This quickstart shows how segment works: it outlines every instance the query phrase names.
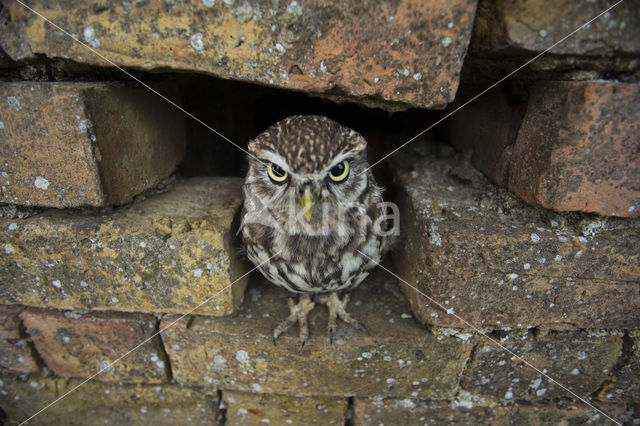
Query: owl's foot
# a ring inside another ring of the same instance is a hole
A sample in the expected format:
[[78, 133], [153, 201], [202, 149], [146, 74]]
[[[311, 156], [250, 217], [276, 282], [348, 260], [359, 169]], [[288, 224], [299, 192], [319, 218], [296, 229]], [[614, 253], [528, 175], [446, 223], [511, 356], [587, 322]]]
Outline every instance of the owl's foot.
[[304, 346], [309, 335], [307, 316], [310, 311], [314, 308], [315, 304], [308, 293], [301, 293], [297, 304], [290, 298], [288, 301], [290, 312], [289, 317], [275, 328], [273, 336], [273, 341], [275, 345], [279, 336], [290, 328], [294, 323], [299, 322], [299, 341], [302, 347]]
[[349, 301], [349, 296], [347, 293], [341, 301], [336, 291], [328, 294], [316, 295], [315, 300], [327, 306], [329, 312], [328, 333], [330, 343], [333, 343], [334, 334], [335, 334], [337, 318], [339, 318], [353, 327], [362, 330], [369, 336], [369, 333], [365, 325], [354, 318], [348, 313], [346, 311], [346, 306]]

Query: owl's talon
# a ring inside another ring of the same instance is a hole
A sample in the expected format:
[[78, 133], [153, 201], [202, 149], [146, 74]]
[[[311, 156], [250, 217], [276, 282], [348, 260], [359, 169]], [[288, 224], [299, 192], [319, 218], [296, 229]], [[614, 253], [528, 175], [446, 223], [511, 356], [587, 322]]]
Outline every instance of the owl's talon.
[[316, 296], [315, 300], [327, 306], [329, 313], [328, 327], [329, 341], [332, 345], [334, 338], [334, 334], [337, 326], [336, 323], [338, 318], [339, 318], [353, 327], [360, 329], [368, 335], [371, 335], [365, 325], [358, 321], [346, 312], [346, 306], [350, 299], [348, 294], [344, 296], [341, 301], [337, 292], [327, 294], [324, 294]]
[[371, 335], [367, 328], [364, 324], [365, 323], [359, 322], [358, 325], [359, 328], [367, 334], [367, 336], [371, 336]]
[[299, 332], [299, 341], [303, 348], [309, 336], [308, 328], [307, 315], [314, 308], [315, 303], [311, 301], [310, 295], [306, 293], [302, 293], [300, 296], [297, 304], [291, 299], [288, 300], [290, 311], [290, 315], [274, 329], [273, 340], [276, 345], [278, 337], [285, 332], [294, 324], [298, 322], [300, 331]]

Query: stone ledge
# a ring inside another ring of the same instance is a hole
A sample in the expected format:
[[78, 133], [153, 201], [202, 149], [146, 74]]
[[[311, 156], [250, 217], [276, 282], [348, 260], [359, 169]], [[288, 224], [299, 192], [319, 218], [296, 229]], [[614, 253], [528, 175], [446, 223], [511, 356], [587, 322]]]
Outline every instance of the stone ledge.
[[[370, 337], [341, 323], [333, 345], [329, 345], [326, 333], [327, 313], [321, 305], [310, 314], [310, 338], [302, 349], [297, 342], [297, 326], [281, 337], [275, 347], [272, 340], [273, 329], [288, 316], [287, 298], [290, 294], [256, 276], [249, 287], [248, 296], [235, 317], [217, 319], [200, 317], [182, 320], [164, 332], [162, 339], [172, 367], [173, 378], [179, 383], [190, 385], [215, 385], [225, 390], [298, 396], [360, 396], [405, 397], [409, 395], [426, 399], [450, 399], [457, 390], [459, 378], [471, 351], [471, 343], [453, 338], [438, 339], [410, 317], [409, 309], [394, 280], [390, 280], [384, 271], [377, 271], [352, 293], [349, 311], [367, 326], [372, 333]], [[160, 325], [163, 329], [175, 319], [166, 317]]]
[[233, 312], [242, 299], [248, 277], [239, 279], [249, 268], [238, 256], [235, 238], [234, 218], [241, 205], [241, 178], [201, 178], [179, 181], [163, 193], [149, 196], [146, 200], [113, 210], [91, 211], [49, 211], [24, 219], [0, 219], [0, 247], [4, 248], [0, 260], [0, 278], [5, 283], [0, 289], [0, 302], [58, 309], [129, 311], [147, 313], [186, 313], [215, 294], [215, 299], [195, 311], [204, 315], [227, 315]]
[[606, 220], [600, 217], [580, 221], [576, 226], [563, 217], [548, 211], [529, 207], [504, 191], [487, 182], [481, 174], [465, 164], [459, 165], [455, 159], [436, 159], [424, 157], [410, 160], [412, 171], [404, 171], [398, 166], [397, 194], [401, 215], [401, 240], [392, 256], [400, 276], [421, 291], [447, 307], [452, 313], [447, 313], [414, 290], [403, 284], [403, 288], [412, 305], [413, 312], [420, 321], [442, 327], [469, 327], [452, 314], [457, 314], [476, 327], [499, 329], [537, 327], [555, 329], [596, 328], [638, 328], [640, 324], [637, 308], [640, 303], [640, 295], [638, 291], [640, 230], [635, 219]]
[[2, 123], [0, 130], [0, 202], [32, 206], [65, 207], [120, 205], [131, 201], [133, 197], [154, 186], [171, 174], [183, 156], [186, 137], [182, 113], [147, 90], [115, 83], [0, 82], [0, 116]]
[[[95, 0], [81, 3], [51, 5], [45, 1], [31, 2], [30, 6], [119, 65], [127, 67], [195, 72], [290, 89], [337, 96], [361, 103], [398, 108], [410, 105], [418, 107], [442, 107], [451, 102], [457, 89], [460, 71], [469, 41], [476, 7], [476, 0], [403, 0], [390, 4], [371, 1], [326, 2], [286, 1], [273, 6], [253, 0], [232, 3], [191, 1], [167, 3], [163, 0], [153, 0], [137, 4], [106, 4]], [[70, 59], [79, 63], [106, 66], [104, 61], [18, 4], [12, 2], [7, 5], [9, 18], [3, 28], [0, 46], [13, 60], [30, 59], [37, 55]]]

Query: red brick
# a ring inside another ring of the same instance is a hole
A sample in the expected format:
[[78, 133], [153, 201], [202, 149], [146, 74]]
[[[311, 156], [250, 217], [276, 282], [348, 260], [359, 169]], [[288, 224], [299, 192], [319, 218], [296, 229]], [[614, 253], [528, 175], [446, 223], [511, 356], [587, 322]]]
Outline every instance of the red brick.
[[[476, 327], [495, 328], [513, 327], [518, 328], [539, 327], [556, 329], [579, 328], [638, 328], [640, 324], [639, 259], [640, 232], [629, 220], [585, 218], [573, 223], [562, 216], [527, 205], [510, 194], [486, 181], [483, 176], [469, 165], [461, 164], [452, 159], [424, 159], [414, 159], [413, 171], [403, 172], [398, 169], [397, 201], [401, 212], [401, 237], [392, 255], [399, 274], [410, 285], [402, 285], [417, 319], [436, 326], [470, 328], [459, 317]], [[428, 296], [440, 303], [448, 313], [424, 296]]]
[[19, 306], [4, 305], [0, 305], [0, 368], [15, 373], [27, 373], [40, 371], [40, 365], [22, 329], [22, 322], [19, 315], [23, 308]]
[[640, 156], [636, 155], [640, 149], [640, 84], [577, 82], [536, 82], [531, 89], [527, 112], [521, 125], [513, 151], [508, 183], [509, 189], [527, 201], [558, 211], [586, 211], [608, 216], [640, 217]]
[[[421, 107], [443, 107], [453, 99], [458, 85], [460, 71], [469, 41], [477, 2], [473, 0], [402, 0], [391, 3], [369, 1], [364, 8], [359, 0], [321, 2], [291, 1], [276, 3], [215, 1], [210, 8], [198, 0], [169, 6], [164, 0], [153, 0], [135, 5], [113, 3], [106, 8], [98, 2], [48, 4], [45, 0], [33, 2], [29, 5], [68, 31], [75, 33], [119, 65], [137, 68], [171, 70], [204, 73], [214, 76], [324, 94], [367, 104], [403, 108], [408, 104]], [[67, 36], [47, 25], [38, 17], [15, 2], [6, 5], [9, 17], [0, 38], [0, 47], [15, 60], [31, 58], [37, 55], [69, 59], [79, 63], [106, 66], [104, 61]]]
[[[581, 27], [616, 3], [612, 0], [580, 2], [569, 0], [554, 1], [552, 8], [546, 0], [485, 0], [479, 4], [471, 42], [462, 77], [462, 81], [482, 83], [484, 88], [503, 77], [509, 72], [519, 69], [516, 76], [520, 80], [536, 81], [541, 79], [558, 80], [597, 80], [614, 78], [621, 81], [638, 82], [638, 65], [637, 58], [640, 52], [640, 43], [635, 35], [640, 32], [640, 19], [634, 2], [620, 2], [607, 13], [603, 14], [588, 25]], [[550, 46], [555, 46], [541, 56]]]
[[[495, 54], [513, 55], [514, 52], [541, 52], [558, 42], [615, 3], [615, 1], [591, 2], [576, 2], [572, 0], [556, 0], [551, 8], [546, 0], [487, 0], [479, 7], [474, 32], [473, 50]], [[637, 13], [636, 5], [632, 2], [621, 2], [609, 12], [554, 47], [551, 52], [554, 55], [580, 55], [601, 56], [624, 53], [628, 55], [640, 53], [640, 43], [637, 38], [630, 35], [640, 33], [640, 18]]]
[[538, 81], [531, 86], [528, 94], [516, 85], [498, 88], [463, 109], [451, 126], [452, 143], [461, 151], [470, 151], [472, 163], [499, 185], [507, 188], [529, 203], [558, 211], [578, 211], [595, 213], [606, 216], [640, 217], [640, 157], [634, 154], [640, 150], [640, 129], [637, 124], [640, 120], [640, 84], [632, 84], [609, 82], [578, 82]]
[[59, 207], [100, 206], [126, 203], [139, 193], [154, 186], [171, 174], [183, 155], [185, 140], [184, 121], [182, 113], [147, 90], [108, 83], [83, 83], [17, 82], [0, 84], [0, 115], [3, 125], [0, 131], [0, 176], [1, 189], [0, 202], [14, 204]]
[[[153, 316], [138, 314], [110, 313], [79, 314], [65, 312], [28, 308], [21, 313], [27, 332], [31, 337], [39, 354], [50, 369], [61, 376], [86, 378], [92, 376], [104, 367], [108, 367], [104, 372], [96, 376], [96, 380], [110, 382], [148, 383], [160, 383], [167, 380], [167, 366], [158, 336], [152, 336], [156, 333], [157, 321]], [[118, 362], [116, 360], [132, 350], [134, 351]]]

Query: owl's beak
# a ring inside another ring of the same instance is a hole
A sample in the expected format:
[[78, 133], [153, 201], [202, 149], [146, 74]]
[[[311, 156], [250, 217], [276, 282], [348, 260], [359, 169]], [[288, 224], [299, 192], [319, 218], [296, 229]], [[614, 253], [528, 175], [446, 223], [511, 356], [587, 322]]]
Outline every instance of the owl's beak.
[[316, 204], [316, 200], [311, 191], [310, 185], [304, 185], [304, 192], [299, 196], [299, 202], [301, 206], [304, 213], [305, 219], [309, 222], [311, 218], [313, 210], [314, 205]]

